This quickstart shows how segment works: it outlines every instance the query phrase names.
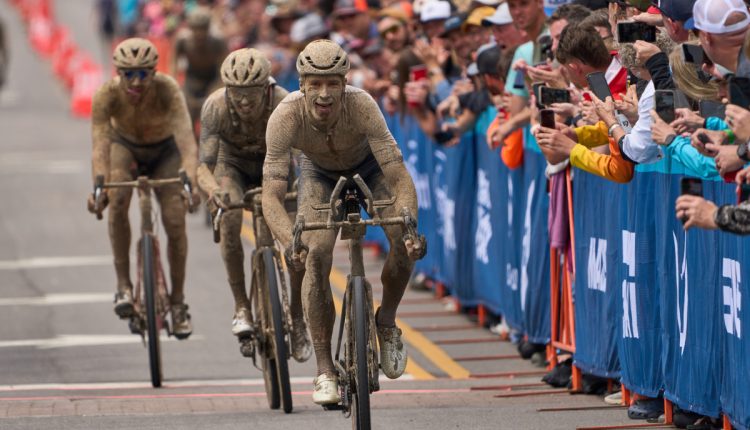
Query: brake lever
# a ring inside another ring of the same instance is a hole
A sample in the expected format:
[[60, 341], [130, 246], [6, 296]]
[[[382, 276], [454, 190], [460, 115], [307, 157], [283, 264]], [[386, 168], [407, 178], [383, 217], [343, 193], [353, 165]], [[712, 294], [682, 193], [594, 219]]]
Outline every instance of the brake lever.
[[188, 204], [188, 212], [192, 213], [195, 211], [193, 198], [192, 195], [192, 186], [187, 174], [184, 170], [179, 170], [179, 176], [183, 186], [183, 190], [185, 191]]
[[100, 202], [102, 194], [104, 181], [104, 175], [97, 175], [95, 179], [94, 187], [93, 191], [94, 197], [94, 211], [98, 220], [101, 220], [103, 217], [100, 208]]
[[224, 211], [223, 208], [219, 207], [216, 214], [213, 219], [213, 239], [215, 243], [219, 243], [220, 241], [220, 222]]

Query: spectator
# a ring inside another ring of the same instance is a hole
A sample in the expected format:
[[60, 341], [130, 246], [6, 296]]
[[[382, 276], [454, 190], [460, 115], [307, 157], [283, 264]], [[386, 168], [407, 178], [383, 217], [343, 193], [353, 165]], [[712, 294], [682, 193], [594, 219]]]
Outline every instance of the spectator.
[[426, 2], [422, 7], [419, 18], [421, 27], [424, 34], [430, 41], [439, 37], [443, 30], [443, 26], [445, 22], [451, 15], [451, 6], [448, 1], [438, 0], [432, 0]]
[[693, 8], [694, 26], [698, 31], [701, 45], [714, 64], [711, 72], [717, 77], [723, 77], [729, 73], [736, 72], [742, 52], [743, 43], [750, 24], [750, 14], [746, 5], [742, 0], [697, 0]]
[[494, 37], [494, 41], [498, 44], [504, 55], [515, 50], [520, 45], [528, 41], [528, 38], [524, 30], [520, 29], [516, 26], [510, 13], [508, 3], [504, 1], [496, 10], [494, 14], [482, 20], [482, 25], [489, 27]]
[[690, 36], [689, 30], [694, 29], [693, 16], [693, 0], [660, 0], [657, 7], [661, 13], [663, 21], [663, 27], [671, 39], [678, 43], [687, 42]]

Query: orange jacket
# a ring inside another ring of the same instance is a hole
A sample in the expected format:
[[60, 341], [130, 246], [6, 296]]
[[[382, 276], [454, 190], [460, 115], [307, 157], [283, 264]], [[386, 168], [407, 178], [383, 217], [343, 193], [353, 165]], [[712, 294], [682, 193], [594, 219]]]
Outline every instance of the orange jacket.
[[[601, 121], [593, 126], [579, 127], [575, 129], [579, 142], [570, 153], [570, 161], [572, 165], [588, 172], [618, 183], [627, 183], [632, 180], [634, 169], [634, 164], [624, 159], [621, 154], [619, 146], [614, 140], [608, 137], [605, 123]], [[610, 155], [600, 154], [588, 148], [609, 143]]]

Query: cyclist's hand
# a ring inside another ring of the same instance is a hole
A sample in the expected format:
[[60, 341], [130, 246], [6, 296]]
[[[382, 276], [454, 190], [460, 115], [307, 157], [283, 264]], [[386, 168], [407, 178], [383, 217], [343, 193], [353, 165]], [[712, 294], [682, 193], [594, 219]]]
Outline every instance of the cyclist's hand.
[[221, 209], [227, 210], [227, 205], [230, 200], [228, 193], [219, 189], [217, 189], [211, 193], [209, 197], [209, 201], [218, 208], [223, 208]]
[[416, 237], [410, 236], [412, 235], [407, 235], [404, 239], [404, 243], [409, 257], [411, 261], [416, 261], [423, 258], [426, 253], [426, 240], [424, 235], [420, 235]]
[[97, 218], [101, 219], [102, 212], [107, 206], [109, 201], [108, 199], [108, 195], [106, 191], [102, 191], [100, 195], [98, 211], [96, 207], [95, 197], [92, 192], [88, 197], [87, 202], [87, 207], [89, 212], [97, 215]]
[[291, 245], [285, 249], [285, 256], [288, 264], [290, 264], [295, 271], [299, 271], [304, 270], [305, 266], [306, 259], [308, 252], [308, 248], [304, 245], [300, 245], [299, 252], [294, 252], [293, 247]]

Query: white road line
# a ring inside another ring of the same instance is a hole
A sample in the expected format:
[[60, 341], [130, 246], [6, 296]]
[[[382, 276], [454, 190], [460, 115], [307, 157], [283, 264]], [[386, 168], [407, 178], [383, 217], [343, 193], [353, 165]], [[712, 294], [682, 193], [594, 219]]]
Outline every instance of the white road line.
[[74, 304], [103, 303], [113, 303], [113, 293], [71, 293], [69, 294], [51, 294], [43, 296], [31, 297], [9, 298], [0, 298], [0, 306], [44, 306]]
[[[36, 384], [0, 385], [0, 392], [33, 391], [71, 391], [125, 389], [133, 389], [152, 388], [151, 383], [137, 382], [104, 382], [100, 383], [58, 383]], [[228, 379], [206, 380], [165, 381], [161, 387], [165, 388], [219, 387], [250, 386], [263, 386], [265, 381], [261, 378], [255, 378], [253, 379]], [[297, 377], [290, 377], [290, 383], [295, 384], [310, 384], [314, 378], [313, 376], [299, 376]], [[414, 381], [414, 379], [411, 375], [405, 374], [396, 380], [389, 379], [383, 375], [379, 375], [382, 382]]]
[[[142, 343], [142, 339], [139, 335], [59, 335], [54, 338], [42, 339], [28, 339], [20, 340], [0, 341], [0, 348], [23, 347], [35, 347], [38, 349], [52, 349], [69, 347], [92, 346], [98, 346]], [[177, 339], [163, 335], [159, 338], [162, 342], [167, 341], [171, 342]], [[198, 335], [194, 335], [189, 339], [194, 340], [201, 340], [205, 337]]]
[[36, 257], [24, 259], [12, 260], [0, 260], [0, 270], [12, 270], [27, 269], [48, 268], [71, 267], [112, 265], [113, 257], [109, 255], [100, 255], [98, 256], [84, 256], [62, 257]]

